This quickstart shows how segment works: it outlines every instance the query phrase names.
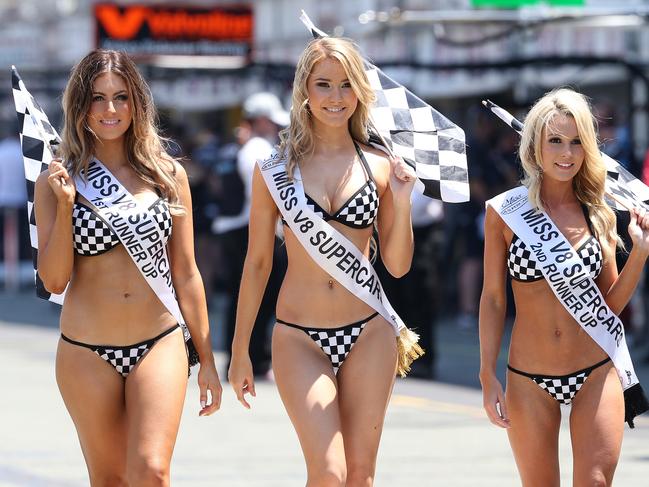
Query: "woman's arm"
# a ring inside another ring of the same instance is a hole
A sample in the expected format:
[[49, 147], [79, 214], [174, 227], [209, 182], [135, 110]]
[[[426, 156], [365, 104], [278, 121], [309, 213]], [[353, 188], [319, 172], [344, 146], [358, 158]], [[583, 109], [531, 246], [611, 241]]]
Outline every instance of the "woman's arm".
[[605, 264], [597, 280], [598, 285], [603, 294], [608, 305], [615, 314], [619, 314], [629, 302], [642, 275], [643, 269], [649, 253], [649, 214], [643, 209], [630, 211], [631, 218], [628, 229], [632, 242], [632, 247], [623, 270], [618, 274], [615, 256], [615, 242], [609, 242], [605, 250]]
[[244, 397], [247, 392], [255, 396], [253, 373], [249, 355], [249, 343], [253, 327], [272, 267], [275, 232], [275, 227], [279, 213], [258, 167], [255, 167], [252, 184], [252, 194], [247, 252], [241, 279], [237, 309], [235, 331], [232, 346], [231, 364], [228, 377], [239, 401], [246, 407], [251, 407]]
[[[201, 410], [199, 415], [209, 415], [219, 409], [221, 401], [222, 389], [214, 361], [211, 342], [206, 300], [202, 279], [195, 261], [191, 194], [186, 171], [180, 164], [176, 164], [176, 175], [179, 186], [179, 195], [180, 203], [184, 208], [185, 214], [173, 217], [173, 231], [168, 245], [172, 278], [181, 311], [192, 336], [192, 340], [199, 356], [200, 368], [198, 376]], [[207, 389], [211, 391], [211, 402], [208, 406]]]
[[379, 242], [381, 254], [381, 259], [387, 270], [395, 277], [401, 277], [409, 271], [412, 261], [414, 246], [411, 213], [411, 194], [416, 180], [415, 171], [400, 158], [395, 158], [388, 161], [383, 158], [385, 170], [382, 171], [386, 189], [381, 197], [379, 210], [378, 223]]
[[496, 376], [496, 366], [503, 336], [506, 307], [506, 241], [504, 235], [504, 222], [491, 207], [487, 206], [485, 223], [484, 275], [479, 314], [480, 360], [480, 371], [479, 375], [483, 390], [483, 405], [491, 422], [496, 425], [507, 428], [509, 424], [503, 388]]
[[71, 277], [74, 261], [72, 215], [76, 191], [74, 184], [67, 171], [58, 160], [53, 160], [47, 170], [40, 174], [35, 184], [34, 207], [39, 246], [37, 267], [39, 275], [46, 289], [52, 293], [59, 294], [64, 291]]

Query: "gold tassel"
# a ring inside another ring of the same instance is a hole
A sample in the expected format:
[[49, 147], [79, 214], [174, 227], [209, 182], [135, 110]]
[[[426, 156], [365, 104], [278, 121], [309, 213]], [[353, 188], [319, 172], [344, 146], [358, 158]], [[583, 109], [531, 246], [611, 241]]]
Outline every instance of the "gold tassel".
[[418, 345], [419, 335], [406, 327], [403, 327], [400, 331], [399, 335], [397, 339], [398, 355], [397, 374], [404, 378], [410, 370], [412, 362], [425, 354], [424, 350]]

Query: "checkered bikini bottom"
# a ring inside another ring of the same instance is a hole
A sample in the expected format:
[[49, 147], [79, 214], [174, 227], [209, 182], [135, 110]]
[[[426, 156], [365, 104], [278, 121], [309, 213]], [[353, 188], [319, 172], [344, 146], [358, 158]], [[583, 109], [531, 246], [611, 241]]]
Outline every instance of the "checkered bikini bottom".
[[126, 378], [138, 362], [153, 346], [157, 341], [179, 328], [178, 323], [155, 337], [139, 343], [125, 346], [99, 345], [92, 345], [72, 340], [61, 333], [61, 338], [65, 341], [74, 345], [87, 348], [95, 352], [101, 358], [110, 364], [121, 375]]
[[371, 320], [378, 315], [378, 311], [366, 318], [351, 324], [333, 328], [317, 328], [301, 326], [278, 319], [276, 321], [287, 326], [301, 330], [307, 334], [321, 349], [330, 360], [335, 374], [336, 374], [351, 350], [366, 324]]
[[514, 373], [530, 378], [532, 380], [561, 404], [570, 404], [593, 370], [605, 364], [612, 359], [607, 358], [598, 363], [573, 373], [561, 376], [547, 376], [527, 373], [514, 368], [507, 364], [508, 369]]

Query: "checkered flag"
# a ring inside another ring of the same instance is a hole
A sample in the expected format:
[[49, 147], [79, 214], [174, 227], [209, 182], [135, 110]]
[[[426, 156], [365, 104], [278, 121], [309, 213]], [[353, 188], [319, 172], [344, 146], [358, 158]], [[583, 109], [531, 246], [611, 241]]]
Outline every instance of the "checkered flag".
[[60, 138], [56, 131], [49, 122], [47, 117], [32, 95], [28, 92], [15, 67], [12, 65], [12, 88], [19, 126], [28, 198], [28, 213], [33, 264], [35, 273], [37, 296], [59, 304], [63, 302], [64, 293], [60, 294], [53, 294], [47, 291], [37, 273], [38, 242], [34, 210], [34, 193], [35, 183], [40, 173], [47, 169], [48, 164], [54, 157], [53, 145], [60, 143]]
[[[463, 130], [365, 59], [365, 70], [376, 97], [376, 102], [370, 109], [370, 144], [402, 158], [415, 169], [419, 184], [423, 185], [423, 193], [430, 197], [453, 203], [469, 201], [469, 186], [464, 134]], [[300, 18], [315, 38], [328, 36], [317, 28], [303, 11]]]
[[[617, 211], [627, 211], [631, 208], [639, 206], [649, 210], [649, 187], [633, 175], [616, 161], [604, 153], [601, 153], [602, 157], [607, 169], [607, 176], [605, 184], [606, 198], [608, 204]], [[484, 100], [483, 105], [521, 135], [523, 128], [523, 124], [508, 112], [489, 100]]]
[[625, 211], [632, 207], [640, 206], [649, 211], [649, 187], [633, 175], [616, 161], [611, 158], [607, 155], [602, 153], [603, 159], [607, 168], [606, 191], [610, 198], [609, 204], [617, 210]]

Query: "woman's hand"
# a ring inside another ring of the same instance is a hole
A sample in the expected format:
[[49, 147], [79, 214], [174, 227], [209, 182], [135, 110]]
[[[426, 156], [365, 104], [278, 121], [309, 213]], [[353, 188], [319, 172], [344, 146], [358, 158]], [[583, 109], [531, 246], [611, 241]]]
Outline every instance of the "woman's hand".
[[628, 228], [628, 232], [633, 244], [633, 248], [642, 251], [646, 254], [649, 254], [649, 212], [643, 208], [638, 207], [630, 210], [630, 222]]
[[483, 392], [483, 406], [490, 421], [495, 425], [504, 428], [508, 428], [511, 426], [507, 411], [504, 392], [502, 386], [494, 374], [486, 378], [481, 377], [482, 388]]
[[[222, 397], [222, 387], [213, 360], [204, 364], [201, 362], [198, 374], [198, 382], [200, 393], [200, 401], [201, 409], [198, 416], [208, 416], [220, 409]], [[210, 390], [211, 402], [207, 403], [208, 397], [207, 390]]]
[[396, 156], [389, 159], [390, 163], [390, 178], [389, 182], [395, 203], [397, 206], [401, 203], [409, 203], [412, 190], [416, 181], [416, 175], [414, 169], [404, 161], [401, 157]]
[[250, 405], [246, 400], [245, 395], [249, 393], [252, 397], [256, 397], [252, 364], [248, 354], [239, 357], [239, 356], [233, 354], [228, 374], [228, 380], [234, 391], [238, 400], [245, 407], [250, 409]]
[[61, 159], [53, 159], [48, 166], [49, 177], [48, 175], [48, 183], [57, 199], [57, 203], [73, 204], [76, 194], [76, 188], [72, 179], [63, 165]]

